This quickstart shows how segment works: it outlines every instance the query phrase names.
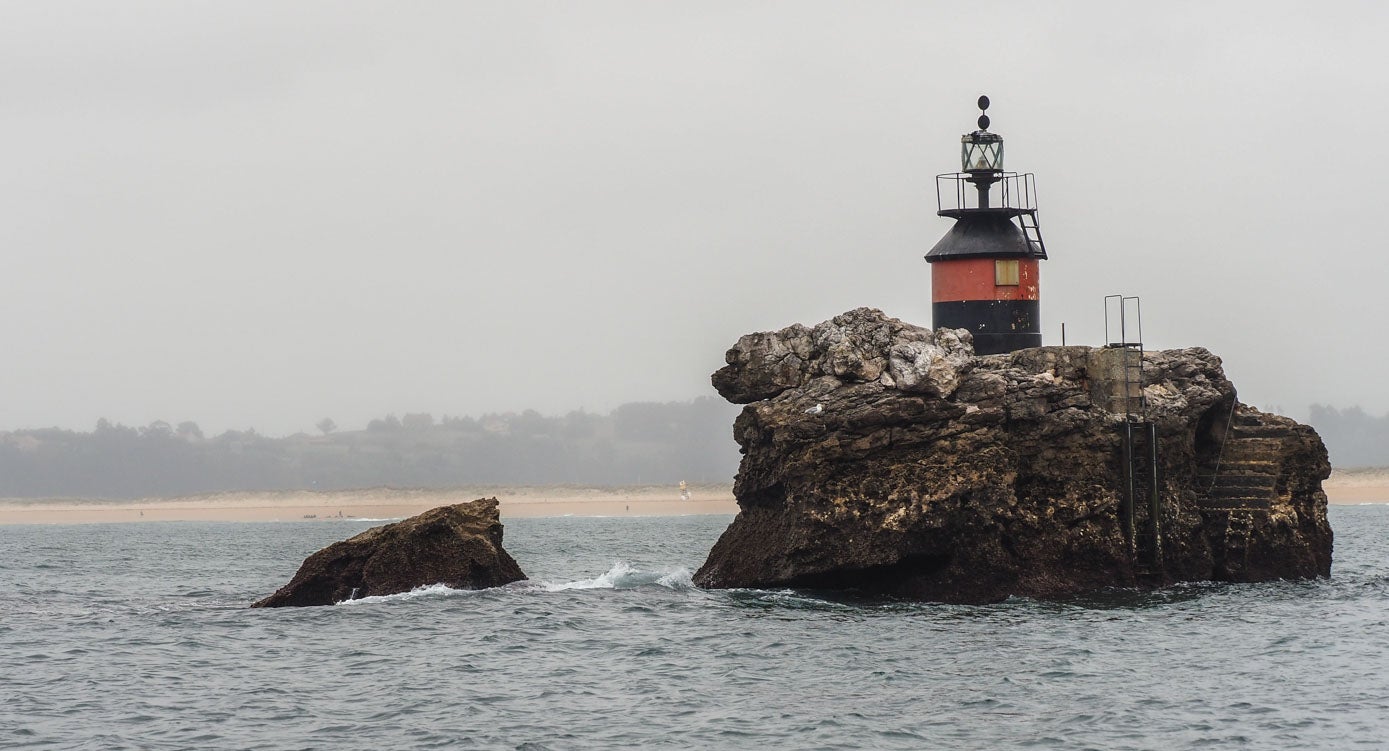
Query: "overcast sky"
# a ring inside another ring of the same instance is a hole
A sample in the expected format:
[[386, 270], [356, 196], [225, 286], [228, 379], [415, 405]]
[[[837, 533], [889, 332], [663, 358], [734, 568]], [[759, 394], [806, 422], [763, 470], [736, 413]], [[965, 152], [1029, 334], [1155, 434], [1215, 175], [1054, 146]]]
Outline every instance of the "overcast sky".
[[1388, 299], [1389, 24], [1384, 3], [468, 2], [11, 2], [0, 12], [0, 429], [195, 420], [209, 433], [251, 427], [275, 436], [306, 429], [325, 416], [350, 429], [385, 413], [604, 410], [630, 400], [681, 400], [712, 393], [708, 380], [737, 336], [872, 305], [907, 321], [930, 325], [929, 249], [951, 225], [935, 215], [934, 174], [958, 169], [959, 135], [973, 129], [978, 94], [991, 96], [993, 129], [1006, 138], [1007, 169], [1037, 173], [1043, 231], [1051, 258], [1041, 269], [1045, 342], [1102, 343], [1104, 294], [1141, 294], [1149, 347], [1206, 346], [1221, 356], [1244, 401], [1304, 418], [1311, 402], [1389, 411]]

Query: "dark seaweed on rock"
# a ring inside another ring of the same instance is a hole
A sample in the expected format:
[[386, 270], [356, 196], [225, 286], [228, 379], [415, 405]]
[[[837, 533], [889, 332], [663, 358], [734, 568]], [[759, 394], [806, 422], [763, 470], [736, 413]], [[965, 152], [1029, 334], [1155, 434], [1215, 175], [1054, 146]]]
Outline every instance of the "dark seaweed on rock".
[[459, 589], [483, 589], [526, 579], [518, 565], [502, 547], [502, 529], [496, 497], [436, 508], [393, 524], [372, 528], [347, 540], [330, 545], [307, 558], [291, 581], [272, 595], [255, 603], [251, 607], [271, 607], [329, 605], [350, 599], [406, 592], [424, 585], [442, 584]]
[[1202, 348], [1147, 352], [1142, 360], [1147, 419], [1155, 424], [1159, 443], [1160, 549], [1141, 555], [1120, 521], [1125, 482], [1125, 383], [1122, 348], [1044, 347], [976, 357], [966, 330], [925, 330], [862, 307], [810, 328], [799, 326], [741, 337], [712, 381], [727, 400], [747, 405], [733, 424], [743, 455], [734, 490], [741, 510], [694, 578], [697, 585], [710, 588], [765, 587], [847, 588], [943, 602], [989, 602], [1015, 595], [1051, 597], [1108, 587], [1147, 587], [1194, 580], [1253, 581], [1330, 575], [1332, 539], [1321, 482], [1331, 471], [1323, 443], [1311, 427], [1240, 404], [1217, 356]]

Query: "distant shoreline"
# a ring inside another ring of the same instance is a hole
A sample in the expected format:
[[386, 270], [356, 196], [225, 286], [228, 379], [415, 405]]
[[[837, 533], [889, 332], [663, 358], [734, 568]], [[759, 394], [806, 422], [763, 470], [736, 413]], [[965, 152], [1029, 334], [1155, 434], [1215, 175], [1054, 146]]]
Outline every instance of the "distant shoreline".
[[286, 522], [366, 519], [383, 521], [409, 517], [435, 507], [486, 497], [498, 497], [503, 521], [509, 518], [571, 516], [671, 516], [697, 514], [734, 514], [738, 510], [729, 485], [691, 487], [691, 500], [681, 500], [678, 488], [658, 487], [583, 488], [566, 486], [526, 487], [474, 487], [440, 490], [380, 488], [344, 491], [284, 491], [216, 493], [182, 497], [127, 500], [69, 499], [0, 499], [0, 524], [63, 524], [180, 521]]
[[[661, 486], [582, 487], [576, 486], [477, 486], [449, 489], [414, 489], [380, 488], [338, 491], [289, 491], [212, 493], [181, 497], [128, 500], [74, 499], [0, 499], [0, 524], [69, 524], [170, 521], [231, 521], [236, 522], [370, 520], [390, 520], [412, 516], [434, 507], [485, 497], [498, 497], [503, 520], [510, 518], [575, 516], [670, 516], [700, 514], [735, 514], [738, 510], [730, 485], [691, 486], [691, 500], [680, 500], [678, 488]], [[1389, 467], [1337, 470], [1322, 484], [1331, 504], [1389, 503]]]
[[1331, 476], [1322, 484], [1331, 504], [1354, 505], [1364, 503], [1389, 503], [1389, 468], [1350, 468], [1346, 469], [1333, 469]]

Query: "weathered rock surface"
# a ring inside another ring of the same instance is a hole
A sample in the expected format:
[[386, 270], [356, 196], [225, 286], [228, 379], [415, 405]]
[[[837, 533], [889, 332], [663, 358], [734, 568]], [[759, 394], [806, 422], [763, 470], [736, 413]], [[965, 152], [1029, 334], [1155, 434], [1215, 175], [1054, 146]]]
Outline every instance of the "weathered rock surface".
[[498, 586], [527, 578], [502, 545], [503, 532], [496, 497], [436, 508], [396, 523], [373, 528], [344, 541], [335, 543], [309, 556], [289, 583], [269, 597], [254, 603], [251, 607], [271, 607], [327, 605], [356, 598], [406, 592], [424, 585], [441, 584], [460, 589], [478, 589]]
[[[1312, 428], [1241, 404], [1217, 357], [1201, 347], [1142, 355], [1143, 403], [1125, 377], [1125, 356], [1136, 364], [1138, 351], [1123, 348], [1045, 347], [992, 356], [974, 356], [968, 331], [923, 329], [861, 307], [811, 328], [799, 326], [741, 337], [712, 381], [724, 398], [747, 405], [735, 422], [734, 434], [744, 453], [734, 490], [741, 510], [694, 578], [697, 585], [714, 588], [755, 587], [851, 588], [943, 602], [988, 602], [1014, 595], [1050, 597], [1107, 587], [1148, 587], [1193, 580], [1251, 581], [1330, 575], [1332, 540], [1321, 483], [1331, 471], [1324, 446]], [[1151, 516], [1147, 430], [1149, 421], [1157, 431], [1158, 511]], [[1135, 510], [1128, 514], [1126, 429], [1135, 435]]]

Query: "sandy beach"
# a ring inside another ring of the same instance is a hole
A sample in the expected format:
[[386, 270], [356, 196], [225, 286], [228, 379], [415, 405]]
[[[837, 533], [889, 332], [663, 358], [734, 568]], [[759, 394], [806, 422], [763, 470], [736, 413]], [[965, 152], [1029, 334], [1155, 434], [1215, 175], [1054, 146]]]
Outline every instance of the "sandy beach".
[[1389, 468], [1353, 468], [1349, 469], [1335, 469], [1328, 480], [1323, 482], [1323, 487], [1331, 503], [1353, 505], [1367, 503], [1389, 503]]
[[305, 491], [221, 493], [182, 497], [129, 500], [47, 499], [0, 499], [0, 524], [58, 524], [157, 521], [289, 521], [318, 522], [345, 519], [392, 520], [411, 516], [435, 507], [485, 497], [498, 497], [503, 519], [548, 516], [640, 516], [737, 513], [730, 485], [716, 486], [691, 486], [691, 500], [681, 501], [678, 488], [652, 487], [592, 488], [564, 487], [478, 487], [437, 490], [380, 488], [323, 492]]
[[[646, 516], [737, 513], [730, 485], [691, 486], [691, 500], [680, 500], [678, 488], [660, 487], [587, 488], [564, 486], [520, 487], [475, 487], [440, 490], [379, 488], [343, 491], [236, 492], [181, 497], [128, 500], [52, 499], [0, 499], [0, 524], [54, 524], [162, 521], [277, 521], [320, 522], [348, 519], [392, 520], [407, 517], [441, 505], [494, 496], [500, 500], [502, 518], [558, 516]], [[1323, 486], [1332, 504], [1389, 503], [1389, 468], [1335, 470]]]

